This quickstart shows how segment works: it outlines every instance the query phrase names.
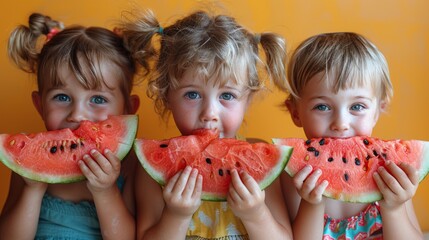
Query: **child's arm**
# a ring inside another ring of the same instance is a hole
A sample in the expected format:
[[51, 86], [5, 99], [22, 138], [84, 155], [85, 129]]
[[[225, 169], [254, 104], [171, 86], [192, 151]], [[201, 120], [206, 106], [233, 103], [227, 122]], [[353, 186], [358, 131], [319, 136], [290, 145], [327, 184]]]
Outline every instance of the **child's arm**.
[[417, 170], [408, 164], [397, 165], [389, 161], [385, 164], [385, 168], [379, 168], [377, 173], [374, 175], [374, 179], [383, 195], [383, 200], [379, 201], [383, 224], [383, 238], [387, 240], [394, 239], [423, 239], [423, 237], [411, 200], [417, 189], [419, 183], [418, 178], [419, 178]]
[[10, 182], [10, 186], [8, 195], [0, 217], [0, 231], [2, 239], [34, 239], [37, 229], [41, 206], [42, 199], [46, 191], [48, 185], [45, 183], [37, 182], [29, 180], [25, 180], [20, 176], [12, 172]]
[[232, 180], [231, 181], [230, 190], [227, 199], [229, 205], [236, 216], [240, 218], [249, 235], [250, 239], [292, 239], [292, 232], [286, 207], [283, 201], [280, 184], [279, 180], [274, 181], [265, 191], [261, 191], [257, 183], [251, 176], [244, 172], [239, 174], [236, 170], [232, 170], [231, 173]]
[[[289, 187], [295, 188], [296, 190], [295, 194], [301, 197], [300, 203], [296, 215], [292, 221], [293, 232], [294, 234], [294, 239], [322, 239], [323, 234], [325, 203], [324, 199], [322, 195], [328, 184], [325, 180], [321, 184], [317, 185], [317, 181], [321, 175], [321, 171], [317, 170], [313, 172], [311, 166], [307, 166], [299, 171], [291, 181], [284, 182], [281, 184], [289, 184]], [[285, 196], [285, 198], [291, 197], [296, 199], [296, 196]], [[313, 226], [311, 231], [308, 230], [308, 226]], [[289, 191], [287, 192], [291, 193], [293, 192]]]
[[137, 221], [137, 239], [185, 239], [186, 233], [188, 229], [193, 213], [197, 210], [201, 203], [202, 178], [196, 170], [192, 170], [189, 166], [181, 172], [176, 174], [163, 189], [148, 175], [142, 167], [137, 167], [135, 189], [136, 199]]
[[103, 156], [99, 151], [91, 151], [91, 156], [85, 156], [82, 162], [79, 163], [81, 169], [87, 180], [87, 184], [88, 188], [92, 194], [94, 203], [96, 207], [98, 219], [99, 219], [101, 232], [103, 239], [135, 239], [135, 221], [125, 204], [123, 197], [116, 183], [120, 173], [121, 167], [121, 161], [110, 151], [105, 151]]

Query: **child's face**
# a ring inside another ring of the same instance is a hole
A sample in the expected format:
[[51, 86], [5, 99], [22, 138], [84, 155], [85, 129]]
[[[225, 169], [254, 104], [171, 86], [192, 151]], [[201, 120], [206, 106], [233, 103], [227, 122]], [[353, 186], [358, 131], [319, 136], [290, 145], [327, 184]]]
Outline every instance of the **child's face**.
[[167, 96], [168, 104], [168, 108], [172, 113], [175, 123], [182, 135], [189, 135], [193, 130], [202, 128], [209, 129], [219, 129], [221, 137], [228, 138], [234, 138], [242, 123], [249, 100], [249, 95], [244, 86], [239, 86], [232, 83], [229, 83], [224, 86], [220, 86], [212, 79], [206, 83], [204, 80], [197, 76], [194, 76], [194, 71], [188, 70], [179, 81], [179, 86], [175, 89], [170, 89]]
[[326, 137], [337, 137], [341, 138], [362, 135], [370, 136], [379, 116], [379, 102], [371, 86], [352, 88], [341, 90], [337, 93], [332, 92], [332, 87], [324, 83], [323, 79], [323, 73], [318, 73], [310, 80], [304, 88], [301, 95], [301, 99], [297, 100], [295, 104], [289, 102], [288, 106], [293, 120], [296, 125], [303, 128], [307, 138]]
[[92, 90], [85, 89], [74, 76], [67, 67], [60, 68], [60, 78], [63, 80], [64, 86], [57, 88], [47, 89], [47, 91], [42, 93], [36, 92], [33, 93], [33, 101], [43, 120], [47, 130], [54, 130], [66, 128], [76, 129], [82, 120], [98, 121], [105, 120], [110, 115], [120, 115], [125, 113], [125, 99], [119, 87], [119, 79], [115, 78], [116, 74], [113, 74], [113, 69], [104, 64], [101, 70], [105, 79], [104, 79], [109, 88], [103, 84], [102, 89]]

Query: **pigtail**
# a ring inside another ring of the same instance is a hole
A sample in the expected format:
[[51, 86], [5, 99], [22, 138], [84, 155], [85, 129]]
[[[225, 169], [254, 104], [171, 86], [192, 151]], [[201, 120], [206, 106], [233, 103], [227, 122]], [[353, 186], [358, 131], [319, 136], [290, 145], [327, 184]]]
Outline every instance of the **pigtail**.
[[256, 43], [260, 43], [265, 54], [266, 60], [266, 67], [267, 71], [273, 82], [281, 91], [286, 91], [287, 87], [286, 72], [286, 65], [287, 53], [285, 39], [277, 34], [271, 33], [263, 33], [261, 34], [256, 34], [254, 38]]
[[24, 71], [31, 73], [35, 73], [37, 69], [37, 65], [39, 53], [41, 49], [38, 45], [38, 40], [41, 35], [52, 36], [52, 29], [62, 29], [63, 27], [62, 23], [57, 21], [52, 20], [49, 16], [45, 16], [41, 14], [37, 13], [32, 13], [29, 18], [29, 27], [21, 25], [14, 29], [11, 34], [9, 38], [8, 47], [8, 54], [10, 58], [18, 67]]
[[161, 35], [163, 30], [160, 26], [159, 22], [155, 17], [152, 11], [148, 10], [143, 15], [139, 16], [134, 15], [133, 13], [129, 13], [129, 15], [125, 16], [125, 20], [121, 27], [122, 36], [124, 40], [125, 45], [131, 53], [134, 60], [142, 66], [145, 70], [144, 74], [147, 75], [150, 71], [150, 66], [149, 62], [152, 57], [156, 56], [156, 51], [151, 42], [153, 36], [158, 33]]

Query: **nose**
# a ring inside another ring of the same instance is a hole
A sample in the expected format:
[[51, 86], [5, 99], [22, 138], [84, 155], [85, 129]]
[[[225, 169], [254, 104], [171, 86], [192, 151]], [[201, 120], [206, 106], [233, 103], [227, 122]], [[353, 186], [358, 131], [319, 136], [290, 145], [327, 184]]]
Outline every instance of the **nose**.
[[72, 122], [80, 122], [84, 120], [89, 120], [89, 113], [86, 109], [85, 105], [82, 103], [74, 103], [71, 107], [70, 113], [69, 114], [67, 118], [67, 121]]
[[218, 121], [219, 117], [218, 115], [219, 111], [219, 105], [218, 107], [216, 101], [207, 99], [209, 100], [204, 101], [204, 103], [202, 106], [201, 112], [200, 115], [200, 120], [203, 122]]
[[345, 112], [341, 111], [338, 111], [335, 115], [334, 113], [333, 119], [331, 122], [331, 130], [336, 131], [345, 131], [349, 129], [350, 127], [350, 120]]

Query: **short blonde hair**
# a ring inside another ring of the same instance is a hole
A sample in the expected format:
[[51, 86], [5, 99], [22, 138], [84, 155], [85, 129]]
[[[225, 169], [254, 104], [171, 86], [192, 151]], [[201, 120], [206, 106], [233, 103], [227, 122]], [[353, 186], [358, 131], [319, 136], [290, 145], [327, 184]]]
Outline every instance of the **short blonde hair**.
[[326, 33], [313, 36], [303, 41], [292, 54], [287, 70], [288, 84], [289, 100], [295, 101], [300, 98], [303, 89], [311, 78], [315, 75], [322, 72], [327, 83], [334, 87], [334, 92], [351, 87], [360, 86], [367, 84], [371, 84], [381, 103], [381, 101], [388, 105], [393, 95], [393, 88], [390, 79], [388, 65], [384, 56], [374, 44], [360, 34], [349, 32], [339, 32], [335, 33]]

